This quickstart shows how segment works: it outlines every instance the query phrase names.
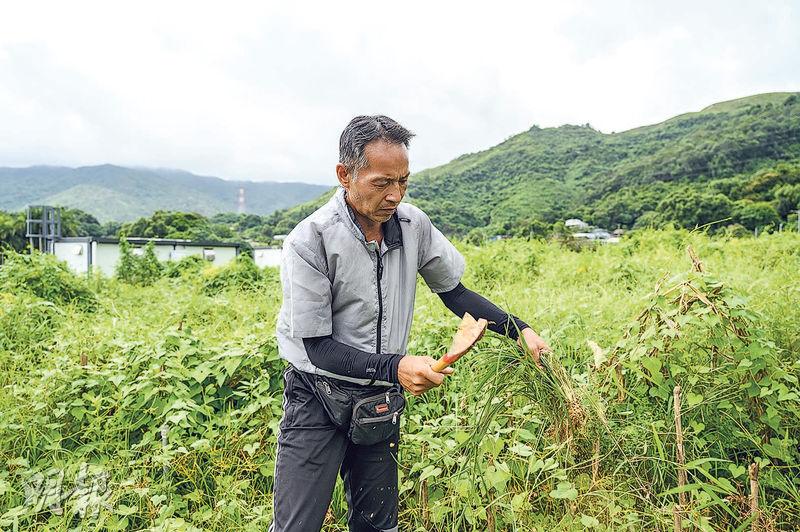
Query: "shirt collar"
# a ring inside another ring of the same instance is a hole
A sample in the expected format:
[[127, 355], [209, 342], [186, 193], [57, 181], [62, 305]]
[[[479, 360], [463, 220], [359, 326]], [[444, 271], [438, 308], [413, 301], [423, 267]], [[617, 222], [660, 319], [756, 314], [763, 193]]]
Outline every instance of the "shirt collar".
[[[402, 232], [396, 210], [388, 221], [381, 223], [383, 237], [383, 241], [387, 251], [403, 246]], [[336, 194], [340, 207], [344, 206], [349, 218], [353, 225], [358, 231], [359, 238], [366, 242], [365, 235], [352, 208], [346, 201], [346, 191], [342, 186]]]

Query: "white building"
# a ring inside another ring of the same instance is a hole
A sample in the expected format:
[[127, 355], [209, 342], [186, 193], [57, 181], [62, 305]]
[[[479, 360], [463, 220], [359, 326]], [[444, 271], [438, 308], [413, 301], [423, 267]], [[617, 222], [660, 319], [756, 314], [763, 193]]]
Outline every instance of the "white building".
[[573, 238], [578, 240], [593, 241], [604, 243], [617, 243], [621, 240], [619, 236], [612, 236], [612, 234], [605, 230], [600, 228], [596, 228], [589, 232], [577, 232], [572, 234]]
[[274, 267], [279, 267], [281, 258], [281, 247], [268, 247], [254, 247], [253, 252], [254, 262], [259, 268], [263, 268], [267, 266]]
[[569, 229], [580, 231], [585, 231], [589, 229], [589, 225], [583, 221], [579, 219], [567, 219], [565, 222], [565, 226]]
[[[66, 262], [71, 269], [77, 273], [86, 273], [92, 270], [98, 270], [107, 276], [113, 276], [120, 256], [119, 239], [95, 237], [60, 237], [53, 241], [53, 253], [57, 258]], [[239, 253], [240, 244], [215, 242], [168, 239], [128, 238], [134, 254], [142, 254], [144, 247], [149, 241], [153, 241], [155, 254], [160, 261], [176, 260], [191, 255], [196, 255], [204, 258], [216, 266], [224, 265], [234, 260]]]

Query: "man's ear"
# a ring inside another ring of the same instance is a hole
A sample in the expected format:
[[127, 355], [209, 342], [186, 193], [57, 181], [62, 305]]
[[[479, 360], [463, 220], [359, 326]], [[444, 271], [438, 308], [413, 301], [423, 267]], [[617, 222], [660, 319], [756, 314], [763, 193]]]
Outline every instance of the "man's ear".
[[351, 176], [345, 165], [341, 163], [337, 163], [336, 167], [336, 171], [337, 177], [340, 183], [345, 189], [349, 190], [351, 180]]

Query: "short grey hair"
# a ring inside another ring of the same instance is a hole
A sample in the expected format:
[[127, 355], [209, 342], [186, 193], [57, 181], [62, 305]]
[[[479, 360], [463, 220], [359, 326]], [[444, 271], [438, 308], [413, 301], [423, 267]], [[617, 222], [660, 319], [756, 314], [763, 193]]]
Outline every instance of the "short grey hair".
[[382, 140], [394, 144], [401, 144], [408, 148], [410, 139], [415, 135], [396, 121], [384, 115], [374, 115], [370, 116], [362, 115], [353, 118], [345, 128], [340, 136], [339, 149], [339, 162], [344, 165], [354, 179], [358, 171], [366, 167], [368, 163], [365, 153], [365, 148], [371, 141]]

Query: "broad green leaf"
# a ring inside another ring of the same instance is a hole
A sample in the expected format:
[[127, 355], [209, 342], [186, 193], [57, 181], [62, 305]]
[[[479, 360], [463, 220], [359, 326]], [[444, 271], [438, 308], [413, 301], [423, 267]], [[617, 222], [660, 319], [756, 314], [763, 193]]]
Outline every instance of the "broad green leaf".
[[514, 495], [511, 501], [511, 506], [514, 511], [519, 511], [527, 507], [528, 503], [528, 492], [522, 492]]
[[532, 432], [526, 429], [518, 429], [517, 435], [521, 440], [530, 442], [531, 441], [535, 441], [536, 439], [536, 435]]
[[25, 506], [21, 505], [12, 508], [1, 515], [0, 516], [0, 526], [9, 527], [20, 517], [27, 515], [29, 509]]
[[744, 466], [736, 464], [728, 464], [728, 470], [734, 478], [738, 478], [744, 476], [748, 469]]
[[581, 524], [587, 528], [597, 528], [600, 524], [599, 520], [595, 517], [584, 514], [582, 514], [580, 520]]
[[133, 506], [129, 506], [122, 504], [117, 506], [115, 513], [118, 515], [124, 516], [131, 515], [139, 511], [138, 507]]
[[558, 499], [575, 500], [578, 495], [578, 491], [574, 486], [572, 482], [567, 481], [563, 481], [558, 483], [557, 488], [549, 493], [550, 498]]
[[689, 391], [686, 395], [687, 406], [692, 407], [700, 404], [703, 402], [704, 398], [702, 394], [697, 394]]
[[473, 491], [473, 486], [471, 482], [467, 479], [461, 479], [455, 483], [455, 488], [456, 492], [462, 497], [466, 497]]
[[510, 452], [519, 456], [526, 457], [533, 455], [533, 450], [527, 445], [520, 443], [518, 443], [508, 448]]
[[499, 462], [494, 466], [489, 466], [486, 470], [485, 476], [489, 484], [499, 493], [505, 493], [506, 484], [511, 477], [511, 472], [507, 465], [503, 462]]
[[462, 431], [456, 431], [454, 435], [454, 436], [455, 441], [461, 444], [468, 440], [470, 436], [468, 432]]
[[641, 362], [643, 367], [648, 370], [651, 379], [656, 385], [660, 385], [663, 381], [663, 376], [661, 373], [662, 363], [660, 359], [656, 357], [642, 357]]
[[442, 469], [433, 465], [429, 465], [424, 468], [419, 478], [420, 481], [424, 480], [430, 477], [437, 477], [442, 473]]

